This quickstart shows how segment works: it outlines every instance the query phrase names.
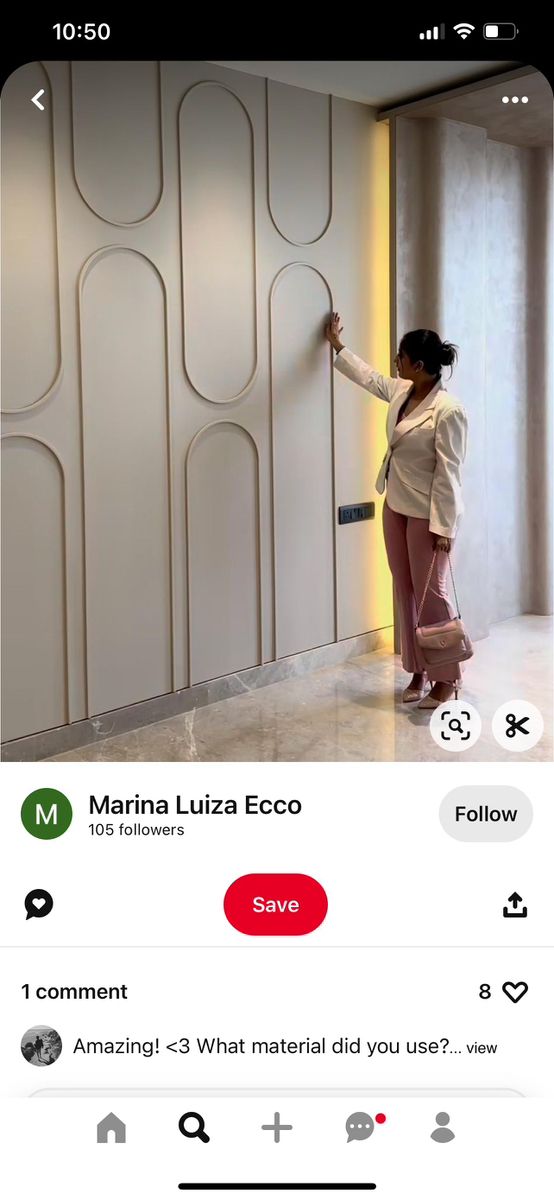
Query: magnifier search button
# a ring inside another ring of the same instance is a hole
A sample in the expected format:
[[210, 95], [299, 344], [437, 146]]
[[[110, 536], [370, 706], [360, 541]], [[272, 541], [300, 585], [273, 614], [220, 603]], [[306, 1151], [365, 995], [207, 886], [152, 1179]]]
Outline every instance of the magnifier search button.
[[[182, 1135], [188, 1138], [199, 1138], [202, 1142], [207, 1143], [211, 1140], [205, 1129], [205, 1121], [201, 1114], [191, 1111], [182, 1115], [179, 1121], [179, 1129]], [[187, 1122], [191, 1123], [187, 1129]]]

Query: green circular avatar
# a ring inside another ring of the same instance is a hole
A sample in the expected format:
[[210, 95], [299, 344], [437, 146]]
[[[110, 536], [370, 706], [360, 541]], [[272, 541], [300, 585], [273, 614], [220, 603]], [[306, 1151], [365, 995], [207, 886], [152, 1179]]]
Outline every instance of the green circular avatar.
[[51, 788], [43, 788], [32, 792], [24, 800], [21, 811], [22, 822], [28, 833], [40, 839], [49, 840], [59, 837], [67, 831], [72, 821], [72, 807], [70, 801], [60, 792]]

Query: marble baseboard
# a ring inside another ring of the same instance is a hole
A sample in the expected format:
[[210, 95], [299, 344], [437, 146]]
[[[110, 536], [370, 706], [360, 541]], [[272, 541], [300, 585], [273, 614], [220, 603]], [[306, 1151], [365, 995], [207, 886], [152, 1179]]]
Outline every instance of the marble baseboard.
[[115, 710], [106, 713], [8, 742], [2, 744], [2, 760], [9, 762], [33, 762], [93, 744], [106, 738], [133, 731], [205, 706], [288, 679], [308, 674], [320, 668], [334, 665], [369, 652], [381, 649], [391, 644], [392, 628], [388, 627], [326, 645], [272, 662]]

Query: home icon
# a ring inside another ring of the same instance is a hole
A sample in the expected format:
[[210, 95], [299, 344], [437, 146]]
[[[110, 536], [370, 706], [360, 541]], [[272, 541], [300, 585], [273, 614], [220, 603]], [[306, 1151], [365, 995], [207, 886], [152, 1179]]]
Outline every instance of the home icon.
[[[117, 1143], [126, 1143], [126, 1125], [113, 1113], [109, 1113], [97, 1126], [97, 1143], [106, 1143], [111, 1140]], [[109, 1138], [110, 1133], [114, 1133], [114, 1139]]]

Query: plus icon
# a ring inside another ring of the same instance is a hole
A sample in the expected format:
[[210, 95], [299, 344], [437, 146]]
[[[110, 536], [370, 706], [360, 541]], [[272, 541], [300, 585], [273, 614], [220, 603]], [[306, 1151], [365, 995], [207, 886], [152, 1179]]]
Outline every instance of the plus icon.
[[292, 1130], [293, 1126], [288, 1124], [282, 1124], [280, 1120], [280, 1113], [276, 1112], [274, 1115], [274, 1123], [270, 1124], [262, 1125], [262, 1130], [271, 1130], [274, 1134], [274, 1142], [279, 1144], [280, 1140], [281, 1131]]

